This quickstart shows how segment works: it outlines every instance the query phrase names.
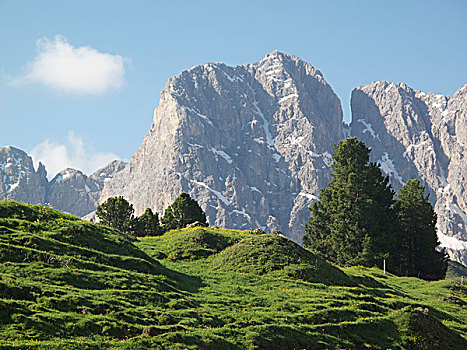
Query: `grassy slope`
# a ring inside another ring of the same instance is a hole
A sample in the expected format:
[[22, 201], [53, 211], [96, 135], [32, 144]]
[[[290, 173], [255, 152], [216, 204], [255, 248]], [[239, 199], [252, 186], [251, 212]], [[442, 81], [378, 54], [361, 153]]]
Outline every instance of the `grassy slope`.
[[184, 229], [153, 238], [146, 237], [135, 241], [107, 228], [41, 207], [21, 205], [13, 202], [0, 202], [0, 348], [9, 349], [66, 349], [215, 348], [221, 349], [366, 348], [466, 348], [467, 322], [467, 289], [451, 281], [427, 282], [413, 278], [401, 278], [383, 274], [380, 270], [359, 267], [338, 269], [284, 238], [270, 235], [252, 236], [245, 232], [219, 229]]

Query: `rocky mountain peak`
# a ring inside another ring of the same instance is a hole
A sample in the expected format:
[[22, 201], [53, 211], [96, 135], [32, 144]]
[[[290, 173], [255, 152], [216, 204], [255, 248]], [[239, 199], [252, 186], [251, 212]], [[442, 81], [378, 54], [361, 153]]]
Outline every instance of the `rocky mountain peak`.
[[79, 170], [72, 168], [68, 167], [56, 174], [54, 178], [50, 181], [53, 183], [60, 183], [66, 181], [75, 180], [78, 178], [84, 178], [85, 175]]
[[128, 163], [116, 160], [110, 163], [103, 168], [99, 169], [90, 176], [86, 175], [79, 170], [71, 168], [67, 168], [58, 173], [50, 182], [47, 187], [46, 198], [48, 202], [56, 209], [71, 213], [82, 217], [94, 211], [98, 204], [99, 198], [105, 182], [110, 180], [117, 172], [122, 170]]
[[294, 55], [282, 53], [282, 52], [276, 50], [266, 55], [261, 61], [251, 64], [254, 66], [263, 71], [268, 75], [280, 80], [280, 74], [287, 74], [287, 76], [299, 77], [303, 72], [300, 71], [304, 70], [308, 74], [320, 79], [324, 79], [323, 74], [309, 63]]
[[40, 162], [39, 161], [37, 172], [41, 177], [46, 178], [47, 176], [47, 171], [44, 165]]
[[110, 181], [115, 174], [123, 169], [129, 164], [125, 162], [120, 160], [114, 160], [105, 166], [97, 170], [92, 174], [90, 176], [91, 180], [92, 179], [98, 183], [101, 190], [103, 187], [104, 183]]
[[135, 205], [136, 213], [142, 213], [147, 206], [161, 213], [182, 191], [188, 192], [198, 200], [206, 211], [210, 223], [225, 227], [245, 228], [262, 227], [270, 230], [279, 229], [300, 240], [309, 205], [329, 179], [329, 158], [335, 142], [342, 137], [342, 112], [339, 100], [318, 70], [296, 57], [275, 51], [258, 62], [232, 67], [219, 63], [209, 63], [191, 68], [170, 79], [161, 95], [150, 132], [144, 137], [142, 146], [132, 158], [129, 165], [104, 186], [101, 201], [112, 195], [123, 195]]

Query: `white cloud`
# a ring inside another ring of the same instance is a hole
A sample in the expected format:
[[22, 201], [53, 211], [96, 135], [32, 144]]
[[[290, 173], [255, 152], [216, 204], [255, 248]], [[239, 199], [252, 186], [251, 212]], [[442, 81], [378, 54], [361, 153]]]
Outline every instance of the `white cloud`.
[[47, 139], [33, 148], [30, 152], [34, 162], [36, 169], [40, 161], [44, 164], [48, 173], [48, 178], [51, 179], [60, 171], [68, 167], [80, 170], [86, 174], [90, 175], [96, 170], [114, 160], [119, 158], [116, 154], [109, 152], [97, 152], [90, 147], [84, 144], [83, 139], [70, 131], [68, 137], [66, 144], [61, 144]]
[[47, 38], [42, 38], [36, 41], [37, 54], [33, 61], [28, 64], [25, 75], [15, 81], [17, 83], [40, 83], [52, 89], [78, 95], [99, 94], [112, 89], [120, 89], [124, 83], [125, 64], [129, 59], [116, 55], [106, 53], [102, 53], [88, 46], [74, 47], [69, 43], [65, 37], [60, 36], [56, 36], [53, 41]]

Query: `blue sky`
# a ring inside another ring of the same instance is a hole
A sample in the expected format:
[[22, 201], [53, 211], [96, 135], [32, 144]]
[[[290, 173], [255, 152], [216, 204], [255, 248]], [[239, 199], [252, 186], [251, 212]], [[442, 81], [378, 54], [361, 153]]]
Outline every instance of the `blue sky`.
[[346, 118], [350, 118], [349, 99], [352, 88], [377, 80], [404, 82], [416, 89], [451, 95], [467, 81], [467, 1], [330, 0], [324, 1], [115, 1], [0, 1], [0, 146], [12, 145], [32, 153], [45, 161], [50, 174], [67, 165], [77, 167], [88, 173], [115, 157], [128, 160], [138, 148], [152, 121], [153, 111], [158, 103], [160, 93], [169, 78], [192, 66], [212, 61], [234, 65], [258, 61], [267, 53], [276, 49], [299, 56], [321, 71], [341, 99]]

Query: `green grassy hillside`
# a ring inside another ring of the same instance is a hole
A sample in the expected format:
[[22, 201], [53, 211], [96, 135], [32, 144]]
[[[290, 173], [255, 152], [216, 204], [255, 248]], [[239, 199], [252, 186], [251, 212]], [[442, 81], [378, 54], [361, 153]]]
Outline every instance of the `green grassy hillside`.
[[287, 239], [276, 235], [251, 235], [246, 231], [200, 228], [171, 231], [160, 237], [131, 238], [103, 226], [92, 224], [47, 208], [24, 205], [13, 202], [0, 202], [0, 349], [318, 349], [337, 348], [408, 349], [467, 349], [467, 289], [452, 281], [427, 282], [413, 278], [399, 278], [375, 269], [356, 267], [341, 269], [330, 264]]

